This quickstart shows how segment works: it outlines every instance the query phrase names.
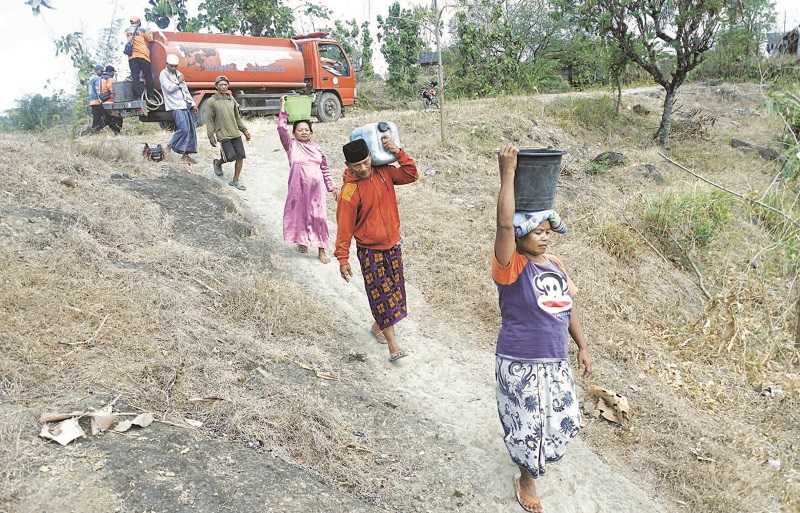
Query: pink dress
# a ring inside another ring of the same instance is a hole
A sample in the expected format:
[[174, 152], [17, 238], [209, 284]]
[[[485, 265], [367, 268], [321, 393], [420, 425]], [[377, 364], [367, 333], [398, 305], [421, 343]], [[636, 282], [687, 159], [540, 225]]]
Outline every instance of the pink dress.
[[283, 218], [283, 233], [285, 241], [294, 244], [307, 246], [311, 248], [328, 248], [329, 243], [325, 191], [332, 192], [334, 188], [326, 158], [318, 144], [314, 142], [299, 142], [291, 136], [288, 124], [288, 114], [281, 112], [278, 118], [277, 130], [282, 144], [287, 154], [289, 165], [288, 189]]

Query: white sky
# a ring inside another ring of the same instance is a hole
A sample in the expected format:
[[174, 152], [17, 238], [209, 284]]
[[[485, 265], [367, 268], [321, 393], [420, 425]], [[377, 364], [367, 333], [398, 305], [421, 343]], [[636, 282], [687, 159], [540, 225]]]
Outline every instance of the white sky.
[[[51, 88], [72, 91], [74, 87], [74, 76], [70, 62], [65, 56], [55, 56], [54, 40], [59, 36], [79, 30], [93, 39], [114, 17], [126, 19], [133, 14], [143, 16], [144, 9], [148, 4], [147, 0], [49, 0], [56, 10], [43, 9], [40, 16], [34, 17], [24, 0], [3, 0], [5, 14], [0, 19], [0, 46], [3, 50], [1, 61], [4, 69], [12, 70], [7, 79], [0, 82], [0, 111], [12, 107], [15, 99], [25, 94], [43, 92], [47, 81], [51, 81]], [[334, 18], [347, 19], [355, 18], [360, 22], [370, 18], [373, 37], [377, 30], [375, 19], [377, 15], [385, 15], [393, 0], [312, 0], [318, 4], [325, 5], [333, 11]], [[785, 12], [787, 28], [800, 24], [800, 0], [776, 0], [779, 27], [783, 26]], [[376, 69], [380, 72], [386, 67], [376, 41], [374, 54]], [[400, 0], [401, 6], [430, 5], [430, 0]], [[303, 6], [305, 0], [288, 0], [288, 4], [294, 7]], [[190, 9], [196, 9], [201, 0], [189, 0]], [[120, 40], [120, 57], [122, 57], [122, 40]]]

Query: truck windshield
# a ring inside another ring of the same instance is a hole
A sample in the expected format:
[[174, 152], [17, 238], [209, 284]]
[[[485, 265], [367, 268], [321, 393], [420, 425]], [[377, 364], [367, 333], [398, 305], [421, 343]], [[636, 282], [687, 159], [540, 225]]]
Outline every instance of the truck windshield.
[[333, 44], [320, 44], [319, 49], [321, 63], [323, 68], [337, 76], [348, 76], [350, 72], [348, 61], [340, 47]]

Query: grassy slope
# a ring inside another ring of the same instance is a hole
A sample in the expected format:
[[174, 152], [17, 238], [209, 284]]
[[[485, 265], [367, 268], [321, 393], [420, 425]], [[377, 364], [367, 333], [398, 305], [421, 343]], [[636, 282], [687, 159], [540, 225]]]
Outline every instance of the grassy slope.
[[[409, 278], [445, 318], [457, 320], [460, 328], [491, 350], [498, 325], [496, 293], [488, 275], [494, 229], [495, 197], [498, 183], [494, 151], [505, 141], [533, 147], [554, 146], [568, 150], [557, 204], [572, 232], [558, 241], [553, 251], [564, 259], [581, 289], [580, 304], [597, 367], [593, 382], [627, 394], [635, 410], [629, 430], [591, 419], [585, 435], [598, 451], [637, 480], [662, 491], [664, 487], [691, 511], [712, 512], [790, 510], [800, 505], [796, 474], [799, 462], [794, 440], [799, 437], [798, 352], [792, 342], [795, 315], [789, 298], [797, 295], [785, 245], [777, 243], [750, 210], [662, 161], [649, 139], [657, 126], [660, 98], [652, 93], [626, 97], [620, 117], [614, 118], [611, 99], [567, 99], [514, 97], [451, 103], [447, 106], [446, 146], [439, 146], [437, 115], [410, 111], [354, 114], [336, 125], [317, 126], [317, 135], [338, 162], [340, 135], [368, 120], [391, 119], [401, 127], [401, 139], [426, 175], [421, 185], [400, 191]], [[701, 107], [700, 115], [716, 119], [699, 127], [678, 118], [671, 156], [726, 186], [747, 193], [764, 191], [777, 171], [776, 164], [729, 147], [730, 136], [775, 146], [782, 124], [767, 114], [757, 90], [748, 87], [715, 89], [686, 86], [679, 100], [684, 112]], [[588, 160], [606, 149], [625, 152], [626, 165], [606, 170]], [[704, 299], [686, 253], [697, 267], [713, 299]], [[645, 175], [644, 164], [655, 164], [665, 183], [657, 183]], [[766, 397], [758, 392], [767, 385], [782, 389], [778, 396]], [[667, 224], [667, 233], [653, 224], [655, 210]], [[638, 102], [652, 112], [639, 115], [629, 109]], [[781, 460], [780, 471], [766, 465], [767, 459]]]

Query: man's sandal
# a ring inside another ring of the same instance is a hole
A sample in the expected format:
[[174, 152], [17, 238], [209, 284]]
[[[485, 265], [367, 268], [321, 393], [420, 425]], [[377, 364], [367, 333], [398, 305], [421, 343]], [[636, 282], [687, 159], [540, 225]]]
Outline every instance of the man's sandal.
[[516, 498], [519, 504], [525, 512], [534, 513], [545, 513], [541, 503], [540, 499], [535, 499], [535, 506], [531, 507], [526, 506], [523, 502], [521, 497], [521, 493], [519, 481], [519, 477], [514, 477], [513, 480]]
[[400, 359], [405, 357], [409, 355], [405, 352], [401, 350], [397, 353], [391, 354], [390, 358], [389, 359], [390, 362], [395, 362]]
[[234, 181], [231, 181], [227, 184], [239, 190], [246, 190], [246, 186]]

